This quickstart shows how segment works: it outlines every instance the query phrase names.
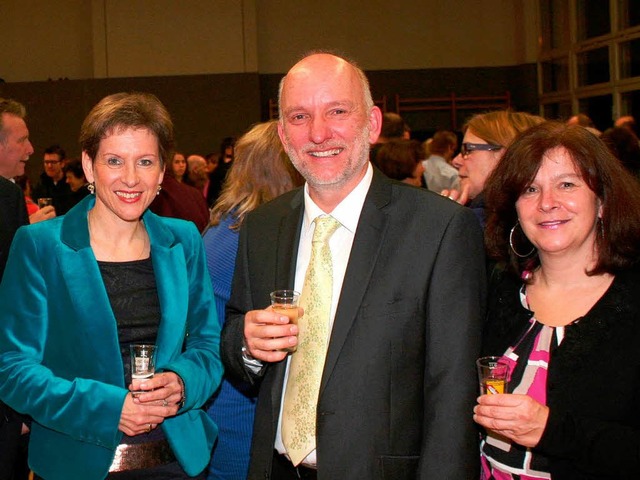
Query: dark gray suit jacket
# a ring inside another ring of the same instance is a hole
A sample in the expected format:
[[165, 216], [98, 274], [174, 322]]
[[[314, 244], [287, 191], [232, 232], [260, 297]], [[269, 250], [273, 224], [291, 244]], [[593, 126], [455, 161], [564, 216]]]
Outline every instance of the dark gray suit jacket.
[[10, 246], [16, 231], [21, 226], [29, 223], [23, 192], [20, 187], [5, 178], [0, 176], [0, 279], [1, 281], [7, 260]]
[[[29, 223], [24, 196], [20, 187], [0, 175], [0, 281], [2, 280], [12, 241], [18, 228]], [[0, 466], [0, 479], [12, 479], [14, 474], [19, 474], [16, 470], [26, 468], [26, 460], [24, 460], [25, 465], [19, 465], [19, 450], [22, 423], [27, 420], [0, 401]]]
[[[485, 273], [482, 234], [473, 212], [433, 193], [393, 181], [376, 171], [362, 210], [345, 277], [333, 327], [318, 402], [317, 435], [318, 479], [428, 479], [467, 480], [478, 476], [477, 432], [472, 421], [472, 411], [478, 391], [474, 363], [479, 351], [481, 322], [485, 304]], [[293, 286], [299, 236], [304, 206], [302, 189], [297, 189], [250, 213], [243, 224], [233, 285], [222, 342], [222, 358], [229, 370], [251, 382], [262, 381], [256, 414], [249, 479], [270, 478], [272, 456], [282, 393], [285, 362], [268, 365], [258, 377], [245, 370], [241, 353], [244, 312], [267, 307], [271, 290]]]

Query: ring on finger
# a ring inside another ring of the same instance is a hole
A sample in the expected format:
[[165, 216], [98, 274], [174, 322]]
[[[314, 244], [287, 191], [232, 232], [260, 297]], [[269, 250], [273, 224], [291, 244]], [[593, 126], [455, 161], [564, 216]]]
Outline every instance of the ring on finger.
[[150, 424], [148, 424], [147, 430], [146, 430], [148, 434], [152, 429], [152, 425]]
[[162, 404], [163, 407], [167, 407], [168, 405], [168, 403], [166, 399], [163, 399]]

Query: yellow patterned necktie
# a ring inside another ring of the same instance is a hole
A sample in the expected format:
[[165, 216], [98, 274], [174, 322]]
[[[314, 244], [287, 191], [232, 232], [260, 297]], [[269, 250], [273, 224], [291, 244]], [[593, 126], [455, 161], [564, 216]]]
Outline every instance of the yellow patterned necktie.
[[284, 400], [282, 419], [282, 434], [283, 442], [292, 463], [297, 466], [312, 451], [316, 448], [316, 413], [319, 390], [327, 349], [333, 286], [333, 270], [329, 239], [341, 224], [331, 216], [320, 216], [315, 219], [315, 230], [313, 235], [310, 261], [306, 274], [299, 305], [304, 308], [304, 316], [299, 319], [298, 349], [292, 355]]

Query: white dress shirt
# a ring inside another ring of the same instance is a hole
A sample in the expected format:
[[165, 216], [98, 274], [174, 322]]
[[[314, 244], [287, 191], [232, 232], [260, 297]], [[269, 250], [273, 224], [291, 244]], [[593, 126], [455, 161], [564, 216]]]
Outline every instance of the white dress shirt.
[[447, 162], [445, 158], [439, 155], [432, 155], [422, 163], [425, 170], [424, 175], [425, 182], [428, 189], [439, 194], [443, 189], [451, 189], [460, 190], [460, 183], [458, 170]]
[[[332, 328], [352, 246], [363, 205], [373, 177], [373, 168], [370, 163], [364, 176], [357, 186], [340, 202], [332, 212], [325, 212], [317, 206], [309, 196], [307, 184], [304, 188], [304, 197], [305, 207], [297, 259], [296, 263], [295, 290], [300, 292], [303, 286], [307, 268], [310, 260], [312, 240], [315, 227], [314, 221], [317, 216], [329, 214], [342, 224], [331, 237], [329, 243], [332, 256], [333, 270], [333, 291], [330, 318], [330, 328]], [[289, 371], [290, 355], [287, 363], [275, 445], [276, 450], [282, 454], [286, 453], [281, 434], [282, 409]], [[316, 451], [314, 450], [303, 460], [302, 464], [311, 467], [316, 467]]]

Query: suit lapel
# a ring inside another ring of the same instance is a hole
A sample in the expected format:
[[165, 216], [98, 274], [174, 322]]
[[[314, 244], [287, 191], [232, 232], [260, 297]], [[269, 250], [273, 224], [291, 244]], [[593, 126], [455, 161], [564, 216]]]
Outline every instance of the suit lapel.
[[[94, 199], [88, 197], [81, 204], [86, 208], [74, 208], [65, 215], [61, 229], [62, 245], [56, 248], [56, 254], [75, 314], [75, 318], [83, 324], [83, 328], [86, 332], [86, 342], [95, 353], [93, 357], [94, 361], [100, 363], [101, 368], [109, 377], [109, 381], [116, 385], [123, 385], [124, 371], [120, 360], [120, 369], [114, 368], [114, 358], [121, 359], [117, 333], [117, 325], [98, 265], [90, 246], [86, 212], [94, 205]], [[92, 285], [96, 288], [86, 288]]]
[[[296, 263], [303, 213], [303, 190], [299, 189], [298, 194], [294, 196], [290, 204], [291, 208], [285, 215], [281, 217], [278, 233], [274, 284], [274, 288], [294, 288]], [[272, 404], [280, 406], [286, 366], [286, 361], [282, 360], [272, 372], [276, 379], [270, 384], [274, 387], [270, 391]], [[280, 409], [276, 408], [272, 410], [272, 424], [275, 433]]]
[[[189, 284], [186, 274], [185, 256], [181, 245], [176, 245], [171, 248], [163, 247], [152, 247], [152, 258], [161, 312], [161, 319], [156, 342], [157, 346], [157, 364], [159, 369], [179, 354], [187, 329], [186, 321], [189, 292], [188, 288]], [[182, 332], [179, 336], [175, 335], [178, 332]]]
[[180, 353], [188, 328], [186, 323], [189, 294], [189, 282], [187, 276], [186, 257], [182, 244], [177, 243], [174, 235], [158, 218], [155, 214], [147, 210], [143, 216], [144, 223], [150, 240], [151, 248], [151, 254], [161, 314], [156, 342], [157, 354], [156, 362], [159, 369]]
[[388, 224], [388, 217], [381, 209], [390, 202], [391, 194], [391, 183], [378, 172], [374, 170], [374, 177], [369, 191], [365, 200], [359, 221], [342, 287], [339, 301], [330, 338], [320, 391], [322, 391], [331, 374], [362, 303], [382, 246], [385, 240], [385, 236]]
[[275, 276], [275, 288], [293, 288], [295, 281], [296, 262], [300, 236], [301, 226], [303, 215], [303, 194], [301, 189], [298, 194], [292, 200], [291, 205], [291, 209], [286, 215], [281, 218], [277, 244]]

